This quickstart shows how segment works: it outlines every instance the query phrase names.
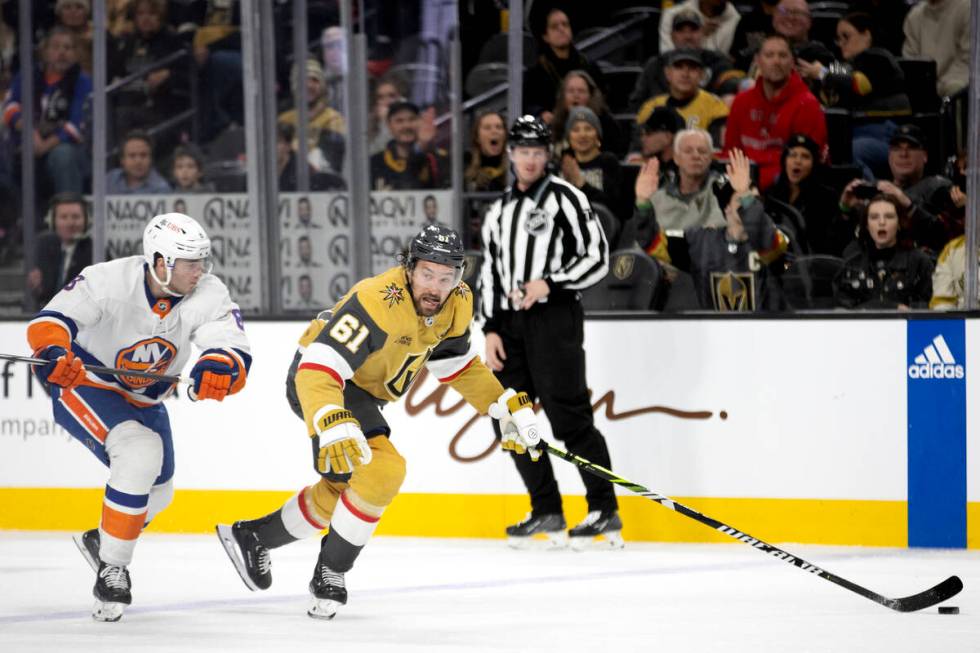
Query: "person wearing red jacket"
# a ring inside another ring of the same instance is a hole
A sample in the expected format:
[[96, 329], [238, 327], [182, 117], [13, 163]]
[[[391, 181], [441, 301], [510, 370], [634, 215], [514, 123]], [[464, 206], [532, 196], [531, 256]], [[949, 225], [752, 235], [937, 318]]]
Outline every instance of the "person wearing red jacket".
[[732, 105], [725, 134], [724, 149], [726, 153], [733, 148], [740, 148], [759, 166], [759, 186], [763, 191], [772, 184], [780, 172], [780, 158], [785, 145], [793, 134], [802, 133], [812, 139], [821, 149], [821, 158], [826, 158], [827, 132], [825, 118], [819, 103], [795, 70], [792, 47], [786, 37], [775, 33], [766, 38], [755, 58], [760, 74], [753, 87], [738, 94]]

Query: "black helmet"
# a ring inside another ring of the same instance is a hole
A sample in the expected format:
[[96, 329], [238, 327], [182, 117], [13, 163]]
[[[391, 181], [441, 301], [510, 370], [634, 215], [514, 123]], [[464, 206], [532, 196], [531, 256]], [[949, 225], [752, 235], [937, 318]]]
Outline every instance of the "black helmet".
[[532, 146], [551, 147], [551, 135], [549, 127], [541, 120], [531, 115], [525, 115], [518, 118], [511, 127], [508, 136], [508, 144], [512, 146]]
[[424, 227], [411, 241], [405, 266], [411, 271], [418, 260], [422, 260], [449, 266], [462, 272], [465, 258], [461, 240], [456, 231], [448, 227], [436, 224], [431, 224]]

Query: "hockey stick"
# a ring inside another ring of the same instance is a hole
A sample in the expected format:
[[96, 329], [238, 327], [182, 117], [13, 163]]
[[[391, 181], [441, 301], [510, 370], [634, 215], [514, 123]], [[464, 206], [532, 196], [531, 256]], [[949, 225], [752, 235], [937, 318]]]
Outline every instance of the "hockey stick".
[[886, 597], [820, 568], [775, 546], [762, 541], [673, 500], [617, 475], [613, 472], [576, 455], [556, 447], [542, 440], [538, 447], [557, 457], [572, 463], [590, 473], [652, 500], [663, 506], [730, 536], [763, 552], [847, 589], [888, 608], [901, 612], [911, 612], [930, 607], [949, 599], [961, 591], [963, 587], [962, 581], [955, 575], [920, 593], [897, 599]]
[[[122, 377], [127, 376], [145, 378], [172, 383], [183, 383], [192, 384], [193, 380], [179, 376], [158, 374], [133, 370], [106, 367], [86, 364], [85, 368], [90, 371], [99, 374], [105, 374]], [[33, 366], [48, 365], [51, 361], [44, 359], [0, 353], [0, 360], [7, 360], [26, 363]]]

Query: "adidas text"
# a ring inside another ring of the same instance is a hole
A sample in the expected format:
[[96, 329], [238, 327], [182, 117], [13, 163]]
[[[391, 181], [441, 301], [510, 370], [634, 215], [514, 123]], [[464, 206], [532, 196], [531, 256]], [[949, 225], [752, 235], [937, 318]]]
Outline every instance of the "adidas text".
[[908, 369], [908, 374], [910, 378], [917, 379], [963, 379], [965, 374], [963, 365], [953, 364], [920, 364], [918, 365], [910, 365]]

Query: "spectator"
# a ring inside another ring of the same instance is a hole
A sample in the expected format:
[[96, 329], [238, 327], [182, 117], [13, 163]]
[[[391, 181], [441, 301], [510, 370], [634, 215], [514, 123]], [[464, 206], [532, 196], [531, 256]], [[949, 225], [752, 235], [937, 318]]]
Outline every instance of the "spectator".
[[881, 180], [869, 183], [859, 179], [853, 181], [846, 186], [840, 198], [840, 207], [845, 216], [862, 204], [861, 192], [870, 193], [869, 186], [893, 197], [900, 203], [910, 222], [910, 233], [914, 243], [920, 247], [925, 247], [935, 252], [940, 252], [946, 242], [946, 227], [939, 215], [943, 207], [949, 204], [951, 180], [938, 175], [925, 176], [925, 168], [928, 158], [925, 139], [920, 128], [912, 123], [897, 128], [889, 142], [888, 159], [891, 181]]
[[238, 26], [240, 19], [240, 2], [209, 2], [204, 22], [194, 33], [192, 45], [194, 57], [201, 75], [201, 93], [203, 109], [202, 130], [206, 133], [217, 135], [233, 124], [244, 125], [243, 70], [241, 35]]
[[[82, 144], [84, 140], [82, 132], [85, 102], [92, 89], [91, 79], [82, 72], [76, 61], [74, 38], [66, 28], [55, 26], [49, 33], [42, 45], [43, 64], [35, 70], [33, 107], [35, 119], [33, 138], [34, 155], [54, 193], [68, 192], [81, 193], [91, 162]], [[16, 143], [20, 143], [22, 94], [21, 77], [19, 72], [14, 78], [4, 106], [3, 120], [6, 127], [14, 133]]]
[[214, 185], [203, 181], [203, 169], [204, 161], [203, 156], [198, 148], [191, 144], [184, 144], [175, 149], [172, 166], [173, 192], [184, 192], [197, 193], [214, 192]]
[[760, 189], [765, 190], [772, 184], [779, 172], [782, 152], [791, 135], [803, 133], [817, 143], [823, 154], [827, 141], [826, 122], [819, 103], [795, 70], [791, 44], [785, 36], [774, 34], [765, 39], [756, 57], [760, 75], [753, 87], [738, 94], [733, 103], [727, 123], [724, 143], [726, 151], [736, 147], [743, 150], [760, 168]]
[[904, 56], [902, 52], [905, 37], [903, 31], [904, 22], [912, 5], [906, 0], [852, 0], [849, 11], [866, 13], [872, 15], [875, 28], [873, 39], [875, 44], [886, 49], [898, 58]]
[[330, 107], [343, 114], [344, 108], [344, 81], [348, 71], [346, 52], [346, 42], [342, 28], [335, 26], [330, 26], [323, 30], [320, 41], [322, 53], [323, 69], [325, 77], [326, 94]]
[[[156, 68], [122, 87], [110, 104], [115, 110], [113, 122], [118, 133], [125, 133], [135, 128], [148, 129], [167, 120], [188, 105], [187, 93], [189, 86], [186, 76], [186, 63], [172, 62], [164, 67]], [[135, 0], [131, 5], [134, 31], [118, 40], [114, 49], [109, 55], [109, 78], [115, 81], [139, 72], [184, 47], [181, 39], [167, 24], [167, 5], [165, 0]]]
[[[676, 176], [666, 177], [666, 183], [657, 187], [650, 198], [660, 226], [665, 232], [678, 231], [693, 227], [720, 227], [725, 225], [725, 217], [712, 189], [721, 175], [711, 170], [713, 142], [709, 133], [703, 129], [689, 128], [677, 133], [674, 142], [674, 159], [678, 172]], [[641, 237], [638, 243], [651, 242]]]
[[470, 147], [466, 154], [464, 177], [466, 190], [480, 192], [503, 191], [506, 185], [506, 161], [504, 155], [506, 144], [506, 130], [503, 116], [497, 112], [489, 111], [479, 115], [474, 122], [471, 132]]
[[[297, 166], [297, 159], [293, 147], [295, 136], [295, 129], [293, 125], [281, 121], [277, 126], [277, 141], [276, 148], [278, 179], [278, 191], [283, 192], [293, 192], [298, 191]], [[331, 173], [319, 172], [314, 169], [307, 163], [309, 170], [310, 191], [330, 191], [346, 189], [346, 182], [340, 177]]]
[[670, 38], [670, 32], [673, 25], [673, 19], [676, 14], [687, 9], [697, 11], [701, 17], [705, 36], [704, 48], [723, 53], [727, 53], [731, 51], [734, 40], [734, 35], [741, 17], [734, 5], [726, 0], [687, 0], [663, 11], [659, 28], [659, 39], [661, 55], [673, 49], [673, 44]]
[[560, 84], [572, 70], [579, 70], [587, 72], [598, 87], [602, 87], [604, 82], [600, 69], [580, 53], [573, 45], [573, 34], [568, 16], [561, 9], [552, 9], [547, 15], [544, 29], [540, 37], [543, 43], [536, 63], [525, 72], [523, 86], [524, 113], [539, 116], [547, 124], [551, 125]]
[[[305, 128], [309, 164], [319, 172], [339, 173], [342, 168], [344, 148], [343, 136], [346, 131], [345, 122], [341, 114], [329, 106], [325, 76], [322, 67], [315, 59], [307, 59], [305, 67], [305, 78], [307, 101], [307, 124]], [[297, 109], [291, 109], [281, 114], [277, 121], [296, 127], [299, 113]], [[294, 70], [293, 83], [293, 95], [298, 98], [299, 72]], [[298, 144], [294, 143], [294, 149], [298, 149]]]
[[[681, 266], [692, 275], [700, 308], [722, 312], [744, 312], [775, 308], [776, 294], [770, 293], [766, 263], [776, 259], [787, 249], [788, 241], [766, 213], [762, 203], [751, 187], [750, 161], [739, 149], [732, 149], [727, 170], [732, 195], [726, 200], [725, 222], [715, 226], [687, 226], [683, 231], [689, 262]], [[644, 163], [635, 183], [636, 207], [633, 219], [641, 232], [650, 235], [649, 252], [666, 264], [671, 262], [666, 245], [666, 230], [660, 223], [653, 199], [659, 191], [659, 164], [654, 158]]]
[[625, 153], [625, 146], [618, 127], [607, 106], [604, 95], [594, 80], [587, 72], [580, 70], [569, 71], [562, 81], [558, 94], [552, 119], [550, 124], [556, 143], [560, 145], [566, 131], [565, 126], [569, 112], [573, 107], [582, 106], [590, 108], [599, 119], [605, 137], [602, 146], [603, 151], [611, 152], [619, 156]]
[[775, 32], [786, 36], [792, 46], [794, 55], [797, 61], [818, 62], [827, 65], [834, 59], [834, 55], [825, 44], [819, 41], [811, 40], [810, 35], [810, 30], [812, 26], [812, 17], [809, 5], [805, 0], [780, 0], [773, 19], [773, 27]]
[[402, 100], [407, 92], [400, 80], [394, 77], [387, 77], [379, 80], [374, 90], [371, 115], [369, 119], [368, 132], [369, 144], [368, 151], [370, 155], [383, 151], [391, 139], [387, 124], [387, 115], [389, 106], [396, 101]]
[[666, 55], [667, 61], [665, 72], [668, 82], [668, 93], [650, 99], [641, 106], [635, 118], [639, 126], [645, 123], [653, 109], [660, 106], [668, 106], [676, 110], [684, 119], [688, 127], [704, 129], [719, 141], [723, 140], [723, 133], [729, 110], [728, 106], [717, 96], [700, 88], [704, 75], [704, 66], [697, 50], [687, 49], [676, 49]]
[[906, 57], [925, 57], [935, 60], [937, 64], [937, 91], [940, 96], [952, 95], [968, 85], [971, 50], [971, 33], [970, 0], [926, 0], [913, 6], [906, 17], [903, 30], [906, 38], [901, 53]]
[[373, 190], [406, 190], [440, 188], [443, 184], [442, 171], [444, 165], [442, 152], [422, 150], [419, 143], [419, 119], [420, 111], [417, 105], [403, 100], [389, 105], [387, 116], [388, 128], [393, 137], [384, 151], [372, 155], [370, 161], [370, 171]]
[[641, 162], [655, 157], [659, 160], [661, 176], [669, 172], [676, 174], [677, 170], [674, 161], [673, 145], [675, 135], [685, 127], [684, 120], [673, 108], [665, 106], [655, 108], [640, 128], [640, 148], [639, 157], [631, 156], [630, 162]]
[[909, 225], [907, 212], [902, 202], [892, 195], [881, 193], [872, 198], [861, 219], [858, 239], [849, 246], [844, 255], [844, 267], [835, 281], [835, 300], [838, 305], [847, 308], [872, 309], [888, 308], [902, 310], [925, 307], [932, 296], [932, 262], [926, 254], [908, 244], [907, 239]]
[[[966, 238], [964, 234], [953, 239], [945, 246], [938, 259], [932, 278], [932, 296], [929, 303], [929, 308], [935, 310], [966, 310], [966, 281], [965, 277], [966, 263]], [[978, 283], [978, 297], [980, 297], [980, 283]]]
[[82, 71], [91, 77], [92, 65], [92, 25], [90, 21], [90, 9], [89, 0], [57, 0], [55, 7], [55, 12], [58, 24], [71, 31], [74, 36], [77, 59]]
[[93, 262], [92, 240], [86, 235], [88, 227], [88, 213], [84, 198], [78, 193], [58, 193], [51, 199], [49, 213], [49, 226], [51, 231], [39, 235], [36, 246], [36, 267], [27, 274], [27, 284], [39, 306], [44, 306], [67, 283]]
[[106, 192], [111, 195], [130, 194], [152, 194], [167, 193], [171, 191], [170, 185], [153, 167], [153, 146], [150, 136], [143, 130], [133, 130], [125, 136], [120, 149], [120, 167], [109, 171], [106, 180]]
[[825, 183], [825, 167], [820, 160], [820, 147], [805, 134], [796, 134], [787, 142], [781, 161], [781, 173], [766, 194], [767, 212], [772, 216], [778, 216], [778, 210], [770, 205], [772, 200], [784, 203], [797, 210], [804, 219], [805, 232], [796, 234], [796, 243], [804, 253], [814, 253], [840, 256], [844, 247], [852, 238], [854, 234], [848, 234], [848, 225], [840, 219], [840, 213], [837, 203], [837, 193]]
[[592, 110], [584, 106], [572, 107], [566, 125], [565, 141], [569, 142], [569, 148], [562, 153], [560, 163], [561, 177], [583, 192], [591, 204], [601, 203], [622, 221], [625, 208], [622, 204], [622, 174], [619, 162], [615, 155], [600, 151], [600, 145], [603, 135], [603, 130], [598, 118]]
[[902, 70], [894, 56], [883, 48], [873, 47], [872, 34], [872, 18], [867, 14], [852, 13], [841, 19], [837, 26], [837, 42], [848, 65], [832, 64], [829, 68], [817, 63], [801, 62], [801, 73], [820, 82], [822, 98], [826, 105], [842, 107], [862, 113], [860, 118], [855, 118], [853, 130], [853, 160], [864, 169], [865, 177], [869, 179], [882, 177], [887, 173], [888, 141], [896, 126], [891, 117], [911, 115], [911, 106], [905, 90], [905, 79]]
[[[733, 95], [737, 90], [737, 85], [744, 75], [739, 71], [733, 70], [733, 62], [729, 57], [717, 51], [704, 48], [704, 33], [701, 14], [694, 10], [686, 9], [675, 14], [672, 22], [671, 39], [675, 49], [693, 49], [698, 51], [704, 66], [704, 75], [702, 79], [702, 86], [720, 96]], [[628, 110], [635, 113], [644, 102], [650, 98], [668, 93], [669, 89], [665, 71], [667, 55], [657, 55], [647, 60], [628, 101]]]
[[748, 70], [748, 66], [766, 36], [774, 31], [774, 17], [780, 0], [757, 0], [751, 4], [752, 8], [750, 12], [742, 14], [737, 26], [729, 53], [732, 59], [737, 62], [748, 62], [741, 70]]

